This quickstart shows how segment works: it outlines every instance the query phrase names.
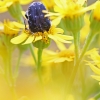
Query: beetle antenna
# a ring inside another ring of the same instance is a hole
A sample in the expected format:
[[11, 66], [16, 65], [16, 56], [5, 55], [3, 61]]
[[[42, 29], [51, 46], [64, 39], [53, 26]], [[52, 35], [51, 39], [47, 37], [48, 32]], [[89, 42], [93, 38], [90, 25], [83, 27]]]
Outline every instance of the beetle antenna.
[[26, 20], [24, 19], [25, 30], [27, 30], [26, 24]]

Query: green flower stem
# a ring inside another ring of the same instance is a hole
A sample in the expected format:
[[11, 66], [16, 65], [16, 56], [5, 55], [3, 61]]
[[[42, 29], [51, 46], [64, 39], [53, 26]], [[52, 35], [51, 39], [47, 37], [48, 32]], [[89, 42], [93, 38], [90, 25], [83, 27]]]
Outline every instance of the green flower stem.
[[15, 86], [11, 86], [10, 89], [12, 94], [13, 100], [18, 100], [17, 95], [15, 90]]
[[74, 64], [76, 64], [77, 60], [78, 61], [80, 49], [79, 47], [81, 46], [79, 46], [80, 40], [79, 42], [80, 38], [79, 40], [80, 36], [80, 33], [78, 32], [73, 32], [74, 40], [75, 52], [75, 60]]
[[17, 100], [17, 95], [15, 89], [15, 85], [13, 76], [12, 65], [11, 66], [12, 59], [12, 55], [13, 47], [11, 43], [10, 42], [10, 37], [6, 37], [6, 41], [7, 53], [6, 64], [5, 69], [6, 67], [5, 77], [6, 79], [12, 94], [13, 100]]
[[41, 73], [41, 61], [43, 49], [39, 48], [38, 49], [38, 58], [37, 69], [40, 82], [42, 82]]
[[14, 78], [15, 81], [17, 77], [19, 72], [19, 67], [22, 55], [23, 54], [21, 50], [20, 49], [19, 56], [17, 62], [17, 66], [16, 64], [14, 75], [15, 73]]
[[92, 31], [91, 31], [88, 36], [86, 40], [85, 44], [83, 48], [78, 62], [81, 62], [83, 57], [90, 45], [90, 44], [95, 36], [97, 34], [95, 33]]
[[9, 78], [9, 72], [8, 59], [8, 55], [6, 59], [4, 59], [5, 64], [4, 67], [4, 77], [6, 81], [9, 86], [11, 85]]
[[34, 53], [32, 44], [29, 44], [29, 46], [31, 53], [36, 65], [37, 65], [37, 61]]
[[43, 49], [39, 48], [38, 49], [38, 56], [37, 69], [39, 79], [41, 87], [43, 98], [44, 96], [44, 100], [48, 100], [46, 94], [44, 86], [42, 81], [42, 77], [40, 76], [42, 76], [41, 71], [41, 65], [42, 55]]
[[82, 99], [82, 100], [86, 100], [85, 95], [85, 91], [86, 89], [85, 84], [84, 73], [83, 66], [80, 66], [80, 70], [79, 68], [80, 72], [79, 76], [80, 74], [80, 79], [82, 87], [82, 97], [81, 95]]
[[0, 74], [3, 75], [4, 75], [4, 70], [0, 65]]
[[80, 64], [84, 56], [84, 55], [89, 47], [90, 44], [94, 37], [96, 33], [95, 33], [92, 31], [91, 30], [87, 38], [83, 48], [80, 56], [77, 62], [76, 61], [76, 65], [75, 65], [72, 73], [67, 86], [66, 88], [67, 92], [65, 93], [69, 94], [71, 91], [75, 77]]
[[8, 54], [7, 58], [6, 67], [7, 69], [5, 78], [6, 78], [8, 84], [12, 94], [13, 100], [17, 100], [17, 95], [15, 89], [15, 85], [12, 71], [11, 60], [11, 55], [12, 55], [11, 51], [12, 51], [10, 47], [8, 50]]
[[9, 10], [10, 15], [18, 21], [22, 23], [24, 22], [23, 17], [21, 12], [22, 10], [22, 8], [19, 2], [17, 0], [16, 2], [12, 4], [12, 5], [8, 7], [8, 12]]
[[9, 47], [8, 54], [7, 64], [8, 70], [8, 75], [10, 79], [9, 79], [11, 84], [9, 85], [13, 86], [14, 85], [13, 81], [14, 83], [12, 70], [11, 61], [11, 51]]
[[95, 100], [98, 100], [100, 97], [100, 93], [99, 93], [93, 97]]

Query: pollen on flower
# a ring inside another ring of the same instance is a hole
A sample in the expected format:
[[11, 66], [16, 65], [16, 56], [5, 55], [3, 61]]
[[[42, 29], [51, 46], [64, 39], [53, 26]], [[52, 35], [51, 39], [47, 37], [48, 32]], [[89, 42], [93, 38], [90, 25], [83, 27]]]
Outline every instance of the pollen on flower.
[[[82, 7], [82, 6], [74, 3], [70, 3], [72, 4], [69, 4], [67, 9], [66, 9], [68, 13], [66, 13], [66, 16], [72, 16], [74, 13], [75, 12], [83, 8]], [[82, 14], [80, 13], [76, 14], [73, 16], [78, 16]]]
[[49, 43], [48, 36], [48, 32], [46, 31], [42, 33], [43, 32], [36, 32], [32, 34], [32, 32], [29, 30], [25, 29], [24, 32], [25, 33], [29, 35], [31, 34], [33, 37], [34, 35], [34, 42], [36, 38], [37, 37], [41, 36], [42, 37], [42, 41], [46, 43]]
[[55, 26], [54, 26], [50, 27], [50, 28], [48, 32], [48, 34], [54, 34]]
[[48, 33], [45, 31], [42, 36], [42, 40], [46, 43], [49, 43], [48, 37]]

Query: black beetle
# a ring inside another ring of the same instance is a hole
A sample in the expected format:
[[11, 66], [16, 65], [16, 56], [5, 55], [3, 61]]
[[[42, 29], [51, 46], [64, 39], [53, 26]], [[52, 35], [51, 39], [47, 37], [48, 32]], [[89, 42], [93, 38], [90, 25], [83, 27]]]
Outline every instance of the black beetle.
[[43, 33], [45, 31], [49, 31], [50, 25], [51, 27], [50, 19], [47, 17], [43, 17], [46, 15], [41, 11], [46, 10], [45, 6], [40, 2], [33, 2], [28, 8], [28, 10], [27, 10], [25, 15], [28, 20], [29, 28], [29, 30], [33, 33], [38, 32], [42, 32]]

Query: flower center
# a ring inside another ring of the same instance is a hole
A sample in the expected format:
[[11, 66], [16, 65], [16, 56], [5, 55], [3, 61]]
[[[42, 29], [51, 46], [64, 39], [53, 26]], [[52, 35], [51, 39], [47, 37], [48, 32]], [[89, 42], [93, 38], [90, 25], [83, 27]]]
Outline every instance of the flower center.
[[71, 3], [69, 3], [67, 8], [66, 11], [68, 12], [65, 14], [71, 16], [72, 15], [77, 11], [83, 8], [82, 7], [82, 6], [73, 2]]
[[65, 50], [59, 53], [59, 57], [63, 57], [74, 58], [74, 52], [67, 50]]

